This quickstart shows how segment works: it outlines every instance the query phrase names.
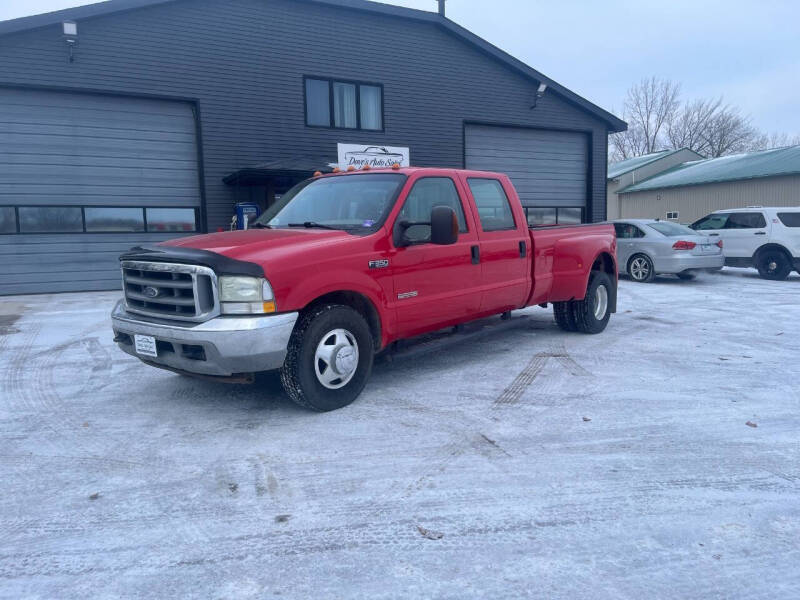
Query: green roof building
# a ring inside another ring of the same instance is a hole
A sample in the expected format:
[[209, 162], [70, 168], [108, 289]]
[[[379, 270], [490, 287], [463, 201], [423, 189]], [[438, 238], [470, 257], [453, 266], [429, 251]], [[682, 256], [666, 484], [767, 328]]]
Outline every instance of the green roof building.
[[786, 147], [709, 159], [701, 159], [694, 153], [694, 157], [670, 164], [670, 159], [692, 151], [661, 152], [612, 164], [608, 166], [609, 218], [667, 218], [682, 222], [692, 222], [713, 211], [751, 206], [800, 206], [800, 146]]

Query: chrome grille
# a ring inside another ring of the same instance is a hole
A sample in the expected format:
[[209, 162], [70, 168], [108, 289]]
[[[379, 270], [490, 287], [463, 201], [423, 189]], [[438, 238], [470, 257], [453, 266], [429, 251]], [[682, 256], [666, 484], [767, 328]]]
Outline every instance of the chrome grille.
[[128, 311], [153, 317], [191, 321], [203, 321], [219, 315], [219, 307], [216, 276], [211, 268], [194, 265], [138, 261], [121, 261], [125, 299]]

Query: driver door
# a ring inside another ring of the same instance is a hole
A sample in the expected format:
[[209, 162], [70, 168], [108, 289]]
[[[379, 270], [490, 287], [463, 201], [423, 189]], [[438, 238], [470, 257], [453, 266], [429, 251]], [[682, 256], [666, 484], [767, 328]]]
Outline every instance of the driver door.
[[412, 226], [406, 230], [406, 237], [412, 244], [393, 248], [390, 255], [394, 280], [394, 298], [399, 337], [409, 337], [466, 321], [479, 313], [481, 300], [481, 265], [473, 260], [473, 252], [477, 252], [479, 243], [474, 222], [454, 179], [446, 176], [427, 176], [415, 180], [392, 225], [393, 229], [399, 221], [430, 222], [431, 209], [437, 206], [448, 206], [456, 212], [459, 225], [459, 236], [455, 244], [443, 246], [430, 243], [430, 225]]

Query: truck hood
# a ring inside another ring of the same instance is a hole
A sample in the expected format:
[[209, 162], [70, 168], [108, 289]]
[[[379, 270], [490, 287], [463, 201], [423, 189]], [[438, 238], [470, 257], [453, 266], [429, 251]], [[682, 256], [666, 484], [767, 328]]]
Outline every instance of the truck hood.
[[180, 238], [161, 243], [157, 246], [167, 246], [198, 249], [222, 255], [235, 260], [263, 263], [271, 259], [281, 259], [298, 252], [304, 252], [317, 247], [327, 245], [334, 241], [346, 240], [355, 237], [345, 232], [320, 229], [251, 229], [244, 231], [231, 231]]

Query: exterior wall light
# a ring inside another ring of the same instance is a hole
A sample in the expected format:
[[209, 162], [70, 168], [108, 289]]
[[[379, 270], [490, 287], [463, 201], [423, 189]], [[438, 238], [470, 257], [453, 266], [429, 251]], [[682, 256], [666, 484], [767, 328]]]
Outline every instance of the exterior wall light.
[[74, 62], [74, 57], [73, 48], [77, 45], [78, 37], [78, 32], [77, 23], [73, 21], [63, 21], [62, 26], [63, 38], [69, 49], [69, 62]]
[[538, 100], [542, 98], [547, 88], [548, 87], [546, 83], [540, 83], [536, 92], [533, 103], [531, 107], [531, 110], [535, 108], [538, 102]]

